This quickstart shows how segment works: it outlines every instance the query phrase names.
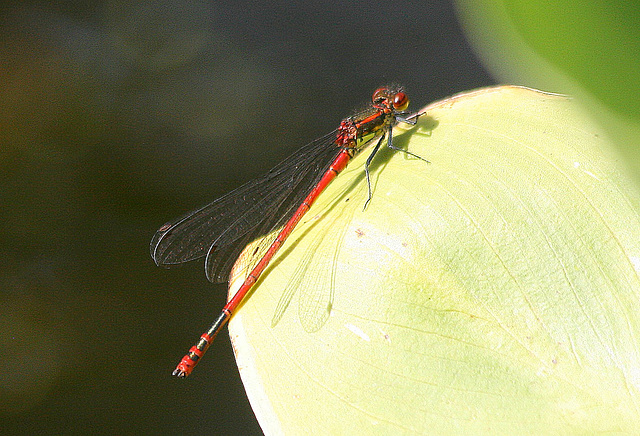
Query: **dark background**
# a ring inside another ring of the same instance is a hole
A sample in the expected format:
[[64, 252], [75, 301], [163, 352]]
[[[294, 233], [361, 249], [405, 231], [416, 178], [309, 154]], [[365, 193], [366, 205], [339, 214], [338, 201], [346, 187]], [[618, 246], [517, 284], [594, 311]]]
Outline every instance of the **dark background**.
[[222, 335], [192, 377], [182, 381], [169, 376], [175, 365], [225, 302], [225, 286], [207, 283], [201, 262], [168, 271], [155, 267], [149, 255], [148, 243], [158, 226], [264, 172], [305, 143], [335, 128], [342, 117], [369, 99], [373, 90], [389, 81], [405, 84], [414, 110], [450, 94], [493, 83], [464, 40], [452, 4], [446, 1], [400, 2], [379, 1], [353, 2], [216, 2], [173, 0], [154, 2], [97, 1], [27, 2], [1, 3], [0, 10], [0, 419], [1, 434], [201, 434], [261, 434], [237, 373], [227, 334]]

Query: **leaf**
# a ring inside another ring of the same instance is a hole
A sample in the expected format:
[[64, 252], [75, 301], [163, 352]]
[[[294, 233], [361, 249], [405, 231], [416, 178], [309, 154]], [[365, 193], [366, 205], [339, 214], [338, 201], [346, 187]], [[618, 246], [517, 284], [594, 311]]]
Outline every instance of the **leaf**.
[[[640, 221], [638, 197], [605, 137], [571, 99], [520, 87], [497, 87], [464, 94], [430, 105], [415, 129], [396, 129], [395, 144], [430, 160], [430, 164], [390, 150], [376, 157], [372, 179], [375, 196], [363, 212], [367, 191], [362, 172], [367, 150], [354, 159], [320, 197], [231, 322], [230, 331], [242, 380], [259, 422], [266, 434], [513, 434], [622, 432], [635, 433], [640, 423], [640, 281]], [[297, 288], [274, 327], [271, 320], [292, 277], [299, 277]], [[303, 327], [317, 297], [320, 327], [313, 333]], [[322, 305], [327, 292], [333, 292], [328, 319], [322, 320]], [[303, 262], [312, 279], [298, 273]]]
[[565, 93], [576, 97], [617, 147], [638, 187], [640, 184], [640, 148], [637, 141], [640, 135], [640, 57], [636, 55], [640, 49], [639, 27], [640, 17], [640, 3], [621, 0], [606, 1], [590, 0], [558, 0], [554, 1], [524, 0], [497, 1], [489, 0], [456, 0], [459, 16], [467, 37], [483, 64], [499, 81], [518, 84]]

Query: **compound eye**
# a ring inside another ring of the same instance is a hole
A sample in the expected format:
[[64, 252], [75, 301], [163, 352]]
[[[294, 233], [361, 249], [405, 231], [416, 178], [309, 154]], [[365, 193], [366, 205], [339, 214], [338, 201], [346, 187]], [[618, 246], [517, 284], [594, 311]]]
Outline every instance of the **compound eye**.
[[382, 88], [379, 88], [373, 93], [372, 100], [374, 104], [381, 103], [382, 101], [387, 99], [388, 91], [388, 89], [384, 87], [380, 87]]
[[393, 104], [394, 108], [395, 109], [399, 111], [403, 111], [407, 108], [409, 104], [409, 100], [408, 96], [404, 93], [403, 92], [399, 92], [394, 96], [393, 100]]

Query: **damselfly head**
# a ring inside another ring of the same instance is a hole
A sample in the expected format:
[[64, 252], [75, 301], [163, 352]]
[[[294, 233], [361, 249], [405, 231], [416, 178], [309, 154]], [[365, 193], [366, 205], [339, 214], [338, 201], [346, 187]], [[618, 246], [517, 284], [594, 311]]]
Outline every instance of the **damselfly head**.
[[409, 104], [409, 98], [400, 88], [382, 87], [376, 90], [373, 94], [372, 99], [373, 104], [377, 107], [382, 106], [392, 108], [397, 111], [402, 111], [406, 110]]

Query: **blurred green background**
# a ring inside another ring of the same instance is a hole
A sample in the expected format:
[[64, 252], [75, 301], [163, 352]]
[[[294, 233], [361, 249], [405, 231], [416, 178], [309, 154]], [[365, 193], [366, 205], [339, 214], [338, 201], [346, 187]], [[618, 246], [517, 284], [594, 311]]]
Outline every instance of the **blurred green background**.
[[0, 271], [0, 419], [3, 434], [174, 434], [187, 431], [208, 434], [261, 434], [244, 393], [226, 334], [220, 337], [192, 378], [177, 381], [169, 373], [224, 303], [226, 286], [207, 283], [201, 262], [171, 270], [156, 268], [149, 255], [148, 244], [157, 227], [261, 174], [307, 142], [335, 128], [342, 117], [369, 99], [373, 89], [388, 82], [404, 83], [416, 108], [456, 92], [495, 83], [480, 65], [463, 36], [450, 1], [435, 1], [412, 4], [397, 2], [223, 2], [177, 0], [154, 2], [97, 1], [93, 2], [4, 2], [0, 8], [0, 248], [4, 257]]
[[457, 0], [457, 9], [469, 40], [487, 68], [501, 82], [521, 84], [540, 89], [568, 94], [575, 98], [616, 144], [621, 155], [621, 168], [626, 167], [640, 186], [640, 2], [621, 0], [561, 0], [557, 1], [539, 0]]

